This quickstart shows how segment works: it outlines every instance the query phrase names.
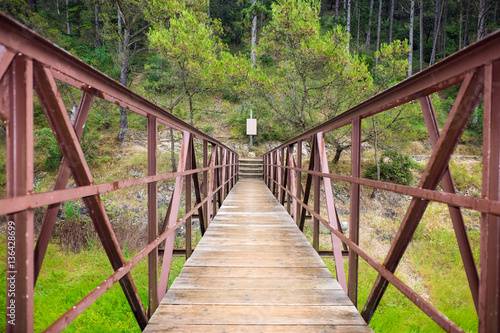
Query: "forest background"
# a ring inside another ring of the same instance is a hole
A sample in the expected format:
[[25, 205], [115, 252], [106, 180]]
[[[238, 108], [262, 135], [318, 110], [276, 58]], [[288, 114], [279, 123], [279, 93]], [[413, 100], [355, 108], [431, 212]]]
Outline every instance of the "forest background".
[[[1, 0], [0, 10], [19, 21], [107, 75], [149, 99], [171, 113], [236, 149], [244, 156], [249, 154], [244, 124], [251, 111], [258, 122], [258, 134], [254, 139], [256, 155], [342, 112], [474, 42], [499, 28], [499, 0], [338, 0], [328, 1], [306, 0], [171, 0], [113, 0]], [[38, 328], [43, 329], [76, 301], [102, 276], [106, 276], [106, 258], [94, 250], [99, 247], [97, 238], [88, 231], [89, 220], [81, 202], [65, 202], [62, 207], [55, 236], [57, 243], [50, 247], [42, 278], [37, 285]], [[437, 303], [437, 307], [467, 331], [477, 331], [477, 318], [467, 289], [441, 283], [463, 274], [452, 230], [435, 223], [442, 220], [447, 207], [431, 206], [428, 224], [416, 233], [414, 246], [403, 269], [403, 280], [415, 278], [416, 289]], [[95, 102], [82, 138], [82, 147], [98, 183], [144, 175], [146, 160], [143, 153], [127, 156], [130, 145], [139, 141], [147, 126], [144, 118], [112, 105]], [[391, 181], [409, 185], [422, 167], [414, 163], [415, 156], [429, 153], [427, 130], [415, 102], [363, 121], [363, 142], [374, 150], [368, 152], [369, 163], [363, 163], [364, 176], [372, 179], [385, 178], [374, 164], [390, 160], [399, 171], [403, 167], [409, 172], [384, 176]], [[371, 324], [376, 331], [428, 331], [439, 331], [438, 327], [393, 290], [388, 295]], [[40, 106], [35, 103], [35, 191], [47, 191], [52, 185], [62, 156]], [[127, 194], [134, 203], [124, 207], [120, 197], [105, 195], [103, 199], [126, 257], [130, 258], [144, 239], [139, 239], [140, 229], [134, 222], [144, 219], [140, 210], [143, 204], [140, 192]], [[482, 144], [482, 105], [476, 111], [461, 142], [461, 153], [471, 157], [472, 162], [465, 166], [452, 161], [450, 167], [460, 193], [480, 195], [480, 163], [474, 162]], [[86, 324], [108, 325], [101, 312], [118, 313], [109, 330], [138, 330], [118, 288], [107, 293], [108, 299], [96, 302], [97, 310], [88, 309], [68, 330], [85, 330]], [[369, 216], [365, 232], [374, 249], [388, 245], [397, 229], [395, 219]], [[326, 136], [331, 170], [341, 173], [349, 172], [342, 158], [350, 147], [349, 136], [340, 131]], [[432, 96], [440, 125], [444, 122], [458, 90], [454, 87]], [[475, 256], [479, 253], [478, 214], [467, 211], [466, 220]], [[166, 171], [176, 170], [176, 155], [172, 152], [180, 136], [166, 130], [172, 154], [159, 154], [160, 162], [169, 166]], [[59, 86], [69, 113], [74, 113], [80, 96], [67, 87]], [[379, 196], [385, 206], [372, 206], [383, 214], [395, 215], [404, 211], [404, 206], [385, 205], [395, 199]], [[362, 276], [360, 295], [368, 293], [370, 282], [377, 276], [372, 272]], [[71, 295], [48, 309], [42, 303], [64, 292]], [[5, 156], [5, 126], [0, 122], [0, 156]], [[349, 192], [340, 183], [335, 194], [342, 214], [343, 192]], [[427, 260], [449, 251], [454, 260], [443, 262]], [[0, 158], [0, 188], [5, 189], [5, 160]], [[135, 279], [147, 286], [141, 278], [147, 268], [138, 266]], [[436, 276], [435, 265], [444, 267], [442, 275]], [[64, 272], [57, 270], [59, 266], [72, 267]], [[82, 228], [80, 234], [74, 231], [75, 224]], [[419, 267], [417, 277], [411, 267]], [[43, 213], [37, 212], [36, 219], [41, 219]]]

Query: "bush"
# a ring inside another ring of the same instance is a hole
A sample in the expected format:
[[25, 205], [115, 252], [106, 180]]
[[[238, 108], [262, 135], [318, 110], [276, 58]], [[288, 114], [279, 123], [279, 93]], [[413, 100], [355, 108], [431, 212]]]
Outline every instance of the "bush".
[[43, 163], [44, 170], [49, 171], [53, 171], [57, 169], [60, 165], [62, 158], [62, 154], [60, 150], [56, 140], [52, 132], [49, 128], [43, 128], [35, 131], [35, 135], [36, 139], [35, 148], [37, 149], [37, 153], [44, 156]]
[[[390, 150], [383, 153], [382, 157], [379, 159], [380, 173], [380, 180], [406, 185], [409, 185], [413, 179], [413, 175], [411, 170], [417, 168], [418, 164], [414, 162], [411, 156], [404, 154], [394, 150]], [[375, 164], [371, 164], [364, 172], [364, 177], [370, 179], [377, 180], [377, 168]]]

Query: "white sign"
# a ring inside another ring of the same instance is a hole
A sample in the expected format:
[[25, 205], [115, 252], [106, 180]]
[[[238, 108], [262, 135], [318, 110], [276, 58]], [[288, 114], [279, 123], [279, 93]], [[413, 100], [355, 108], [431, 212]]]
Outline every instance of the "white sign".
[[246, 128], [247, 128], [246, 134], [249, 135], [257, 135], [257, 119], [247, 119], [247, 124]]

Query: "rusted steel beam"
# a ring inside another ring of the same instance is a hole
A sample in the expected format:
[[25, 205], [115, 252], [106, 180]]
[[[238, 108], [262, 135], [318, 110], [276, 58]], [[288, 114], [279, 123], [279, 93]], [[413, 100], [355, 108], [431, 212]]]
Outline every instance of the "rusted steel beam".
[[160, 122], [181, 131], [189, 131], [197, 138], [206, 140], [226, 148], [223, 144], [194, 127], [176, 117], [120, 84], [54, 44], [13, 19], [0, 12], [0, 44], [12, 52], [19, 52], [36, 61], [51, 70], [56, 78], [79, 89], [86, 90], [95, 89], [99, 91], [99, 97], [143, 115], [151, 114], [157, 117]]
[[173, 234], [175, 234], [175, 230], [184, 222], [184, 219], [180, 219], [175, 225], [159, 235], [153, 242], [149, 244], [130, 260], [120, 269], [116, 271], [108, 277], [100, 284], [68, 310], [48, 327], [44, 332], [61, 332], [70, 323], [75, 319], [116, 283], [129, 273], [138, 263], [148, 256], [150, 252], [159, 247], [162, 242], [168, 237]]
[[[291, 165], [289, 149], [290, 149], [290, 145], [289, 147], [283, 148], [283, 154], [284, 166], [286, 166], [290, 167]], [[290, 176], [289, 169], [287, 168], [285, 169], [284, 170], [284, 174], [283, 185], [285, 189], [290, 189]], [[284, 206], [285, 200], [287, 204], [285, 208], [286, 208], [288, 213], [290, 214], [290, 198], [288, 194], [286, 193], [284, 189], [283, 188], [282, 200], [281, 204]]]
[[[208, 203], [205, 203], [203, 206], [204, 217], [203, 220], [203, 228], [199, 227], [201, 228], [202, 237], [203, 236], [208, 226], [208, 222], [210, 219], [210, 213]], [[207, 198], [208, 196], [208, 169], [207, 171], [203, 171], [202, 188], [202, 194], [203, 198]], [[208, 142], [205, 140], [203, 140], [203, 168], [209, 167], [208, 166], [209, 161], [208, 158]], [[200, 227], [201, 225], [201, 218], [200, 220]]]
[[[148, 254], [148, 260], [148, 317], [149, 319], [159, 305], [157, 296], [158, 292], [158, 248], [156, 248]], [[153, 242], [158, 236], [158, 186], [156, 182], [148, 183], [148, 228], [147, 226], [148, 243]], [[158, 125], [156, 117], [152, 116], [148, 116], [147, 121], [148, 145], [148, 176], [153, 176], [157, 174], [157, 147]]]
[[216, 174], [216, 187], [220, 190], [216, 191], [217, 195], [217, 209], [221, 209], [220, 208], [222, 204], [222, 188], [221, 190], [220, 186], [222, 183], [222, 168], [223, 164], [222, 160], [223, 156], [223, 148], [219, 147], [217, 149], [217, 154], [216, 165], [218, 166]]
[[[7, 197], [13, 197], [29, 194], [33, 192], [33, 68], [33, 62], [24, 56], [18, 53], [1, 81], [2, 89], [0, 98], [5, 109], [6, 119], [6, 134], [7, 138], [6, 155]], [[33, 250], [34, 238], [34, 215], [33, 210], [30, 209], [7, 215], [6, 236], [6, 332], [33, 332], [34, 304], [33, 300], [34, 278]]]
[[463, 195], [455, 194], [420, 188], [415, 188], [408, 186], [371, 180], [362, 178], [357, 178], [350, 176], [346, 176], [335, 174], [328, 174], [320, 172], [303, 169], [293, 168], [295, 169], [313, 176], [316, 175], [340, 181], [354, 183], [361, 185], [410, 196], [426, 200], [433, 201], [449, 205], [454, 205], [484, 213], [500, 215], [500, 201], [479, 198], [469, 197]]
[[[16, 53], [7, 49], [2, 45], [0, 45], [0, 81], [4, 76], [12, 62], [16, 54]], [[0, 111], [0, 112], [0, 113], [4, 111]]]
[[[314, 210], [320, 214], [321, 214], [321, 193], [320, 189], [321, 177], [315, 174], [314, 179], [314, 186], [313, 184], [314, 192]], [[319, 241], [320, 223], [318, 218], [313, 217], [313, 247], [318, 253], [319, 249]], [[314, 156], [312, 156], [313, 150], [311, 150], [311, 159], [314, 159], [314, 167], [316, 171], [321, 171], [321, 165], [319, 149], [318, 146], [319, 142], [315, 136], [313, 140], [315, 143], [314, 148]]]
[[[350, 213], [349, 238], [354, 244], [359, 245], [359, 231], [360, 209], [360, 184], [350, 183]], [[351, 176], [359, 178], [361, 173], [361, 120], [359, 117], [352, 121], [351, 140]], [[349, 251], [348, 287], [348, 296], [357, 308], [358, 296], [358, 255], [353, 251]]]
[[[295, 224], [297, 224], [298, 220], [297, 219], [297, 203], [296, 199], [294, 199], [288, 194], [287, 193], [288, 203], [288, 207], [290, 215], [292, 215], [294, 219]], [[292, 193], [296, 193], [296, 172], [292, 169], [291, 168], [289, 172], [290, 174], [288, 188]], [[289, 148], [288, 155], [289, 155], [288, 160], [289, 158], [290, 167], [295, 167], [295, 160], [293, 154], [293, 146], [292, 144]], [[290, 209], [290, 202], [291, 200], [292, 208], [290, 212]]]
[[[84, 186], [93, 184], [93, 179], [79, 143], [70, 121], [54, 80], [50, 71], [39, 64], [35, 62], [34, 67], [35, 79], [35, 90], [58, 143], [60, 149], [64, 156], [67, 160], [76, 184], [79, 186]], [[83, 197], [84, 202], [87, 207], [94, 225], [112, 266], [115, 271], [119, 269], [125, 264], [125, 260], [119, 246], [115, 235], [103, 205], [99, 196]], [[119, 281], [140, 327], [143, 328], [147, 325], [147, 317], [141, 301], [130, 274], [128, 274]]]
[[355, 252], [373, 268], [419, 308], [442, 328], [448, 332], [463, 332], [463, 330], [428, 302], [392, 273], [370, 256], [338, 230], [332, 227], [328, 221], [323, 218], [313, 209], [302, 202], [298, 201], [313, 217], [318, 219], [322, 224], [338, 237], [343, 242], [347, 244], [350, 250]]
[[[301, 178], [302, 176], [300, 171], [295, 171], [296, 177], [296, 196], [300, 199], [302, 191], [302, 180]], [[296, 167], [299, 169], [303, 168], [302, 167], [302, 141], [298, 141], [297, 144], [297, 163]], [[299, 206], [295, 200], [295, 212], [294, 210], [296, 224], [299, 225], [301, 217], [301, 209], [300, 204]]]
[[[337, 280], [347, 294], [346, 274], [345, 274], [342, 256], [342, 244], [339, 238], [335, 234], [331, 233], [331, 238], [334, 256], [336, 272], [337, 274]], [[339, 227], [340, 223], [334, 201], [330, 178], [323, 178], [324, 191], [325, 193], [328, 218], [330, 225], [335, 229], [341, 231]], [[319, 165], [322, 172], [329, 173], [328, 166], [328, 162], [323, 134], [319, 132], [316, 136], [318, 143], [318, 147]]]
[[[57, 217], [60, 207], [60, 203], [53, 203], [55, 204], [50, 204], [45, 212], [41, 228], [38, 237], [34, 253], [35, 277], [35, 285], [42, 266], [43, 261]], [[75, 120], [73, 127], [78, 140], [80, 140], [83, 133], [83, 129], [87, 119], [91, 104], [93, 100], [93, 96], [87, 92], [83, 92], [78, 109], [77, 110]], [[64, 157], [61, 162], [53, 189], [55, 191], [66, 188], [69, 177], [71, 172]]]
[[[482, 214], [481, 221], [481, 246], [480, 259], [481, 271], [479, 287], [479, 332], [500, 332], [500, 216], [490, 214]], [[484, 101], [483, 164], [482, 197], [493, 200], [500, 200], [500, 173], [499, 169], [500, 161], [500, 114], [499, 110], [500, 96], [500, 62], [496, 61], [486, 67]]]
[[[192, 219], [190, 215], [186, 220], [185, 227], [186, 261], [191, 256], [192, 252]], [[184, 195], [185, 211], [188, 212], [192, 207], [192, 181], [191, 176], [185, 176], [184, 185], [185, 186]], [[191, 169], [193, 162], [196, 163], [195, 159], [196, 159], [193, 140], [192, 137], [190, 137], [188, 150], [186, 158], [186, 169]]]
[[[167, 291], [170, 269], [173, 251], [175, 237], [175, 233], [171, 233], [166, 239], [165, 248], [165, 253], [163, 257], [162, 266], [158, 290], [158, 303], [160, 303], [164, 295]], [[168, 219], [168, 229], [172, 228], [176, 225], [181, 201], [182, 191], [184, 181], [183, 176], [178, 176], [175, 183], [174, 192], [169, 207], [172, 206]], [[178, 171], [183, 172], [186, 168], [186, 164], [189, 152], [189, 145], [191, 138], [190, 132], [183, 132], [183, 137], [181, 150], [178, 163]]]
[[13, 213], [24, 210], [62, 202], [89, 196], [98, 195], [118, 190], [159, 181], [175, 178], [181, 175], [193, 174], [205, 170], [203, 169], [185, 171], [184, 173], [179, 172], [169, 173], [153, 176], [147, 176], [139, 178], [123, 180], [100, 184], [96, 184], [61, 190], [50, 192], [38, 193], [0, 200], [0, 215]]
[[[443, 130], [443, 134], [438, 141], [419, 183], [418, 187], [433, 190], [436, 188], [444, 173], [451, 157], [451, 155], [459, 140], [474, 110], [479, 102], [483, 88], [484, 70], [479, 69], [473, 73], [468, 74], [461, 87]], [[392, 244], [384, 263], [384, 265], [390, 272], [394, 272], [398, 265], [428, 205], [429, 201], [413, 198]], [[383, 276], [379, 275], [376, 280], [365, 305], [362, 312], [362, 315], [366, 322], [370, 321], [388, 285], [388, 281]]]
[[[216, 171], [215, 167], [217, 158], [217, 147], [216, 145], [212, 145], [212, 150], [210, 160], [210, 168], [209, 187], [209, 191], [208, 196], [211, 198], [209, 202], [209, 206], [208, 210], [212, 212], [212, 216], [213, 218], [216, 214], [216, 200], [215, 196], [214, 187], [216, 184]], [[211, 221], [210, 215], [207, 221], [207, 228]]]
[[[201, 191], [202, 193], [203, 189], [200, 189], [200, 185], [197, 172], [196, 174], [192, 174], [193, 184], [195, 195], [196, 203], [199, 204], [202, 200], [202, 196]], [[203, 208], [206, 206], [204, 205], [199, 208], [198, 213], [198, 217], [200, 225], [200, 231], [203, 237], [206, 229], [205, 220], [205, 216]], [[196, 155], [195, 150], [194, 144], [195, 143], [191, 144], [191, 152], [192, 156], [193, 156], [191, 165], [191, 169], [197, 169]]]
[[[304, 191], [304, 197], [303, 202], [307, 205], [309, 201], [311, 187], [312, 185], [312, 179], [313, 175], [310, 172], [316, 169], [315, 166], [315, 154], [316, 140], [313, 140], [312, 144], [311, 145], [311, 153], [310, 157], [308, 170], [304, 170], [303, 172], [307, 174], [305, 190]], [[306, 216], [306, 210], [307, 209], [303, 208], [301, 210], [300, 217], [299, 230], [304, 231], [305, 220]]]
[[[460, 208], [452, 205], [448, 205], [449, 211], [465, 270], [472, 296], [477, 312], [478, 306], [479, 278], [476, 265], [471, 248], [466, 228]], [[427, 96], [420, 99], [420, 103], [432, 146], [435, 147], [436, 144], [440, 137], [439, 128], [430, 96]], [[440, 180], [444, 191], [451, 193], [455, 193], [455, 189], [449, 167], [447, 167], [442, 179]]]

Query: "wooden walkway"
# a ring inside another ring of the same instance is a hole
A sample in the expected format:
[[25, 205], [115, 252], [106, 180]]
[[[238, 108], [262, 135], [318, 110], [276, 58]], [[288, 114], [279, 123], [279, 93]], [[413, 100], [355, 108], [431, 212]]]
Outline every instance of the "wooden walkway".
[[286, 211], [271, 194], [261, 179], [241, 179], [230, 193], [202, 239], [165, 296], [144, 332], [372, 332], [314, 250]]

